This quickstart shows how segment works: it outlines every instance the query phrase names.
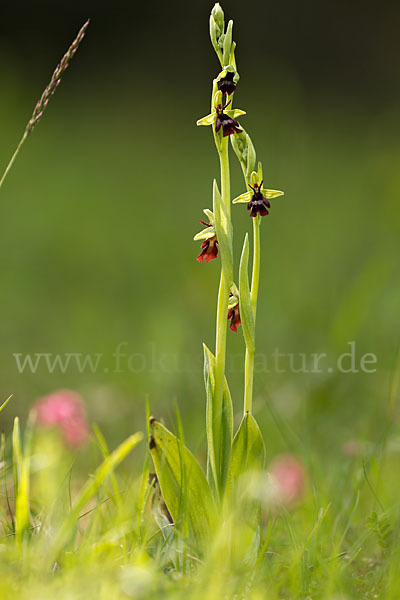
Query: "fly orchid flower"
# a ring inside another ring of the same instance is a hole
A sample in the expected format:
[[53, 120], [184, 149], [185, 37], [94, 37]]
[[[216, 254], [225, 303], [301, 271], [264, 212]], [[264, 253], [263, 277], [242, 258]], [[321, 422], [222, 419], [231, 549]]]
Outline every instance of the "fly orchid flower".
[[231, 100], [225, 105], [222, 104], [222, 92], [218, 91], [214, 97], [214, 111], [208, 115], [198, 120], [197, 125], [204, 125], [205, 126], [214, 125], [216, 134], [222, 129], [223, 137], [226, 137], [235, 133], [241, 133], [242, 131], [239, 124], [236, 119], [238, 117], [247, 113], [239, 109], [226, 110], [231, 102]]
[[232, 66], [231, 66], [224, 69], [217, 78], [217, 82], [218, 90], [222, 92], [223, 95], [226, 94], [229, 96], [235, 91], [239, 78], [239, 76]]
[[241, 203], [247, 203], [247, 210], [250, 211], [250, 216], [254, 218], [259, 214], [261, 216], [268, 216], [271, 205], [269, 200], [280, 196], [285, 195], [283, 191], [267, 189], [263, 187], [263, 182], [261, 165], [259, 164], [258, 174], [253, 171], [251, 175], [251, 184], [248, 184], [251, 190], [251, 191], [243, 193], [232, 201], [234, 204]]
[[196, 234], [193, 239], [196, 241], [203, 240], [201, 247], [201, 253], [197, 256], [197, 260], [202, 263], [204, 259], [206, 263], [218, 257], [218, 243], [216, 235], [214, 214], [208, 209], [204, 209], [203, 211], [209, 219], [209, 223], [199, 220], [201, 224], [205, 225], [205, 229]]
[[235, 284], [232, 284], [229, 297], [228, 308], [228, 313], [227, 317], [230, 321], [230, 327], [231, 331], [237, 333], [238, 328], [241, 324], [240, 312], [239, 307], [239, 293], [238, 289]]

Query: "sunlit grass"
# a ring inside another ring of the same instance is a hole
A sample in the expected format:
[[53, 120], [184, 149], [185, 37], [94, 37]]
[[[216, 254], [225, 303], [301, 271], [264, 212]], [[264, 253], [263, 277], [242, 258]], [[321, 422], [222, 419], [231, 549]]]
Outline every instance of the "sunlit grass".
[[[243, 560], [242, 545], [245, 538], [243, 506], [239, 503], [232, 506], [222, 529], [216, 525], [211, 545], [199, 555], [191, 540], [174, 531], [162, 512], [159, 498], [148, 476], [148, 460], [143, 469], [137, 460], [131, 461], [129, 471], [116, 467], [141, 439], [139, 434], [133, 435], [109, 454], [98, 428], [91, 442], [99, 467], [86, 483], [72, 465], [73, 455], [56, 433], [37, 428], [32, 422], [25, 429], [20, 447], [17, 421], [13, 437], [14, 470], [17, 488], [15, 511], [11, 448], [8, 444], [1, 467], [3, 476], [0, 554], [1, 592], [7, 597], [72, 598], [164, 598], [282, 598], [398, 598], [397, 582], [399, 509], [397, 500], [398, 482], [390, 474], [399, 469], [399, 459], [389, 446], [373, 457], [357, 456], [341, 460], [341, 473], [334, 486], [321, 466], [315, 475], [306, 467], [307, 480], [304, 495], [292, 506], [271, 503], [267, 487], [261, 488], [257, 482], [246, 482], [246, 493], [264, 488], [261, 546], [258, 554]], [[44, 490], [54, 489], [54, 476], [60, 482], [52, 497], [39, 499]], [[9, 497], [10, 509], [5, 504], [6, 489]], [[30, 477], [30, 493], [25, 478]]]

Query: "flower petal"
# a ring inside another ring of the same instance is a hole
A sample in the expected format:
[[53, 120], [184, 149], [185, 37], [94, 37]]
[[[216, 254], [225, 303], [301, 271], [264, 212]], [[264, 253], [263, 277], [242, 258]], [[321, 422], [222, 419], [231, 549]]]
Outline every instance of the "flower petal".
[[247, 192], [246, 192], [235, 198], [232, 202], [233, 204], [240, 203], [247, 203], [252, 198], [253, 192], [251, 191]]
[[204, 214], [206, 215], [209, 220], [209, 221], [213, 226], [215, 223], [214, 213], [211, 210], [207, 209], [203, 209]]
[[232, 296], [230, 296], [228, 304], [228, 310], [230, 310], [239, 304], [239, 301], [238, 296], [234, 295]]
[[214, 112], [206, 116], [198, 120], [197, 120], [196, 124], [199, 126], [208, 126], [213, 124], [215, 120], [216, 116], [216, 113]]
[[274, 198], [279, 197], [284, 195], [284, 191], [266, 189], [262, 188], [261, 193], [267, 198]]
[[234, 109], [232, 110], [225, 110], [224, 112], [230, 117], [235, 119], [241, 116], [246, 114], [246, 112], [240, 109]]
[[193, 239], [195, 241], [209, 239], [215, 236], [215, 231], [214, 227], [207, 227], [195, 235]]

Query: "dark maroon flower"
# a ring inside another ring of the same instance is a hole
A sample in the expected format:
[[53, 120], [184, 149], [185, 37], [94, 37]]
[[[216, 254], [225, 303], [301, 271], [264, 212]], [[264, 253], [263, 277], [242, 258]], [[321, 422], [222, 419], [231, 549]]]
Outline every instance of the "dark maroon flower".
[[213, 236], [212, 238], [207, 239], [202, 242], [201, 249], [201, 253], [197, 256], [197, 260], [201, 263], [204, 259], [206, 263], [216, 258], [218, 254], [218, 244], [217, 237]]
[[223, 133], [223, 137], [231, 135], [235, 133], [241, 133], [242, 131], [239, 124], [237, 120], [223, 112], [231, 102], [230, 101], [223, 107], [220, 103], [215, 107], [217, 115], [215, 126], [215, 132], [218, 133], [222, 126]]
[[[230, 307], [227, 315], [228, 321], [230, 318], [230, 327], [231, 331], [237, 333], [238, 328], [241, 324], [240, 312], [239, 307], [239, 302], [237, 299], [237, 303]], [[234, 294], [230, 293], [230, 298], [234, 298]]]
[[247, 206], [247, 210], [250, 211], [251, 209], [250, 217], [256, 217], [258, 213], [262, 216], [265, 216], [269, 214], [268, 208], [269, 209], [272, 207], [269, 201], [261, 192], [263, 181], [259, 184], [255, 183], [253, 188], [249, 183], [249, 187], [253, 190], [253, 194]]
[[206, 263], [218, 257], [218, 243], [216, 235], [214, 214], [209, 209], [204, 209], [204, 213], [208, 216], [209, 223], [199, 220], [200, 223], [206, 227], [193, 237], [195, 241], [202, 241], [201, 252], [197, 259], [201, 263], [204, 259]]
[[225, 76], [218, 81], [218, 90], [219, 90], [224, 94], [230, 95], [234, 92], [236, 88], [236, 84], [233, 79], [234, 77], [234, 72], [232, 72], [228, 71]]

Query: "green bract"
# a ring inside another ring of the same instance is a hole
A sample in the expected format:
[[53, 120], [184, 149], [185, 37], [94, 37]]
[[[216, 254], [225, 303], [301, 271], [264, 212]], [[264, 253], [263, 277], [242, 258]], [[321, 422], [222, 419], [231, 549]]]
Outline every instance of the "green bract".
[[215, 219], [215, 229], [221, 253], [222, 267], [226, 281], [230, 284], [233, 278], [233, 235], [231, 219], [221, 197], [216, 180], [213, 181], [213, 204]]

